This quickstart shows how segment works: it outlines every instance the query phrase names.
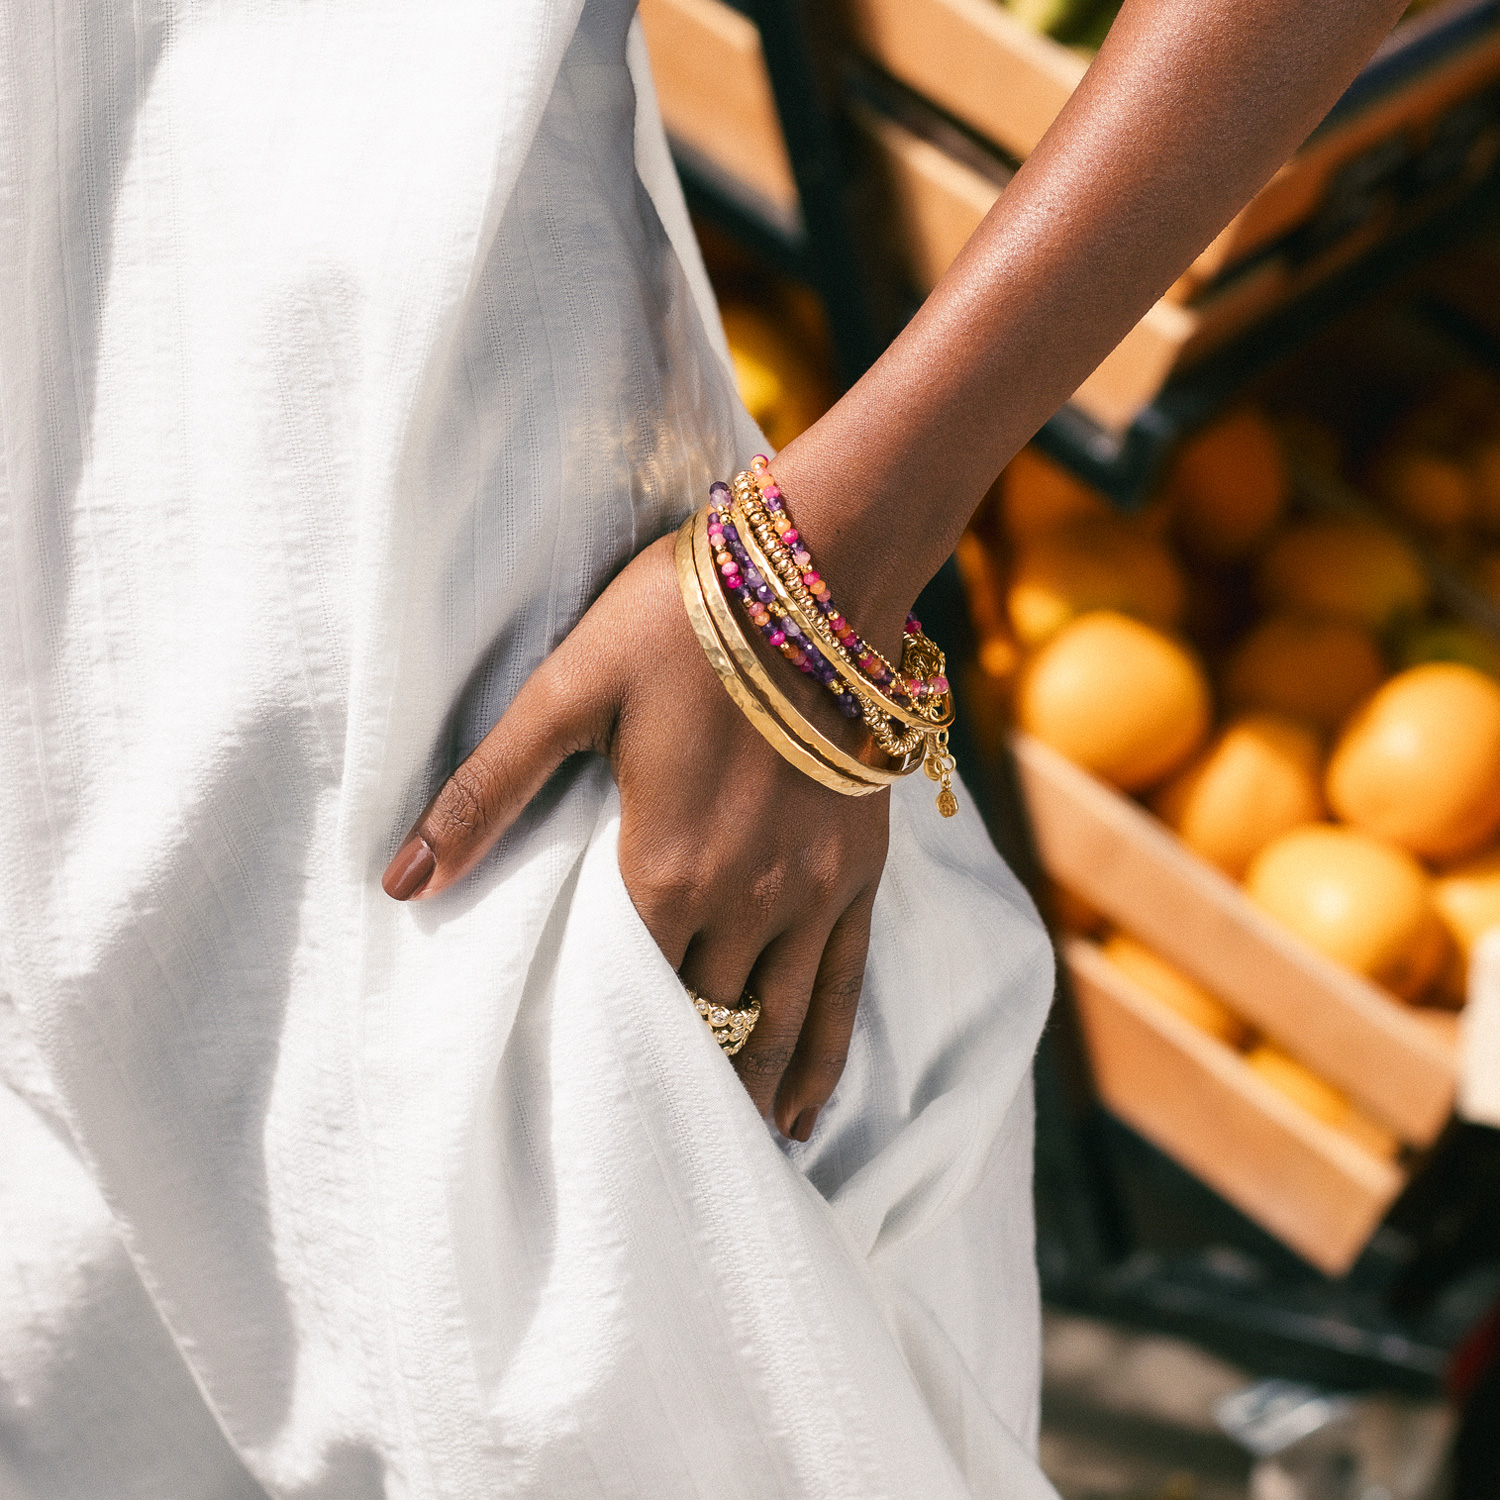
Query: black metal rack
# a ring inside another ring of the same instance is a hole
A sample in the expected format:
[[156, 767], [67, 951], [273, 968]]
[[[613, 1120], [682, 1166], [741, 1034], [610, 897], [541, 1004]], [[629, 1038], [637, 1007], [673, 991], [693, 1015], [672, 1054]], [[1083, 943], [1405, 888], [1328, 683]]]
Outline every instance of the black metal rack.
[[[1103, 1111], [1093, 1093], [1064, 978], [1036, 1061], [1038, 1260], [1048, 1300], [1191, 1337], [1257, 1370], [1341, 1386], [1435, 1391], [1457, 1343], [1500, 1293], [1500, 1132], [1454, 1125], [1352, 1272], [1336, 1281], [1317, 1274], [1175, 1164]], [[784, 223], [688, 152], [677, 156], [689, 206], [777, 269], [812, 287], [826, 308], [841, 377], [849, 383], [871, 364], [893, 329], [882, 327], [851, 211], [851, 138], [833, 95], [844, 68], [811, 45], [799, 0], [732, 0], [758, 27], [802, 205], [798, 220]], [[1121, 438], [1105, 433], [1073, 408], [1064, 408], [1037, 434], [1037, 444], [1128, 508], [1144, 499], [1171, 445], [1325, 324], [1389, 283], [1498, 199], [1493, 174], [1388, 240], [1377, 250], [1171, 382]], [[961, 710], [954, 747], [999, 850], [1041, 903], [1043, 882], [1014, 768], [1005, 760], [986, 762], [968, 740]], [[950, 563], [924, 594], [917, 610], [961, 660], [970, 631], [956, 569]], [[1442, 182], [1432, 163], [1391, 162], [1345, 188], [1376, 196]]]

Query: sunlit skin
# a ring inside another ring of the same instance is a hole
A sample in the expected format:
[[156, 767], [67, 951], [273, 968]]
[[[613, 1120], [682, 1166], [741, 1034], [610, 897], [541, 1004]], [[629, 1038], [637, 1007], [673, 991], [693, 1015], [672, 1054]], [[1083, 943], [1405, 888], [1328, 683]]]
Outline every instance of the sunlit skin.
[[[1313, 129], [1398, 18], [1406, 0], [1259, 0], [1127, 0], [1102, 51], [1064, 111], [906, 330], [831, 411], [774, 459], [773, 472], [834, 596], [862, 632], [892, 656], [907, 608], [947, 556], [994, 475]], [[609, 757], [621, 798], [620, 867], [630, 897], [669, 962], [697, 992], [731, 1005], [748, 985], [762, 998], [762, 1019], [734, 1064], [755, 1105], [784, 1134], [805, 1141], [843, 1070], [859, 999], [873, 903], [887, 848], [888, 792], [852, 799], [819, 786], [783, 761], [740, 715], [702, 655], [681, 606], [669, 536], [646, 548], [607, 588], [428, 807], [384, 876], [388, 893], [429, 899], [469, 873], [568, 754], [590, 750]], [[842, 724], [823, 690], [776, 663], [784, 688], [831, 733]], [[636, 626], [657, 622], [645, 647]]]

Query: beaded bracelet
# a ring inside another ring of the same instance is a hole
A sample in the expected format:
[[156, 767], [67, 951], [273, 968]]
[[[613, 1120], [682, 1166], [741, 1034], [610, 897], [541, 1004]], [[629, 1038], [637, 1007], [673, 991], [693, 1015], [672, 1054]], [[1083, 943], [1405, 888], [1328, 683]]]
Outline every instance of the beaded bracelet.
[[[943, 653], [921, 633], [919, 622], [908, 614], [903, 649], [904, 680], [875, 648], [858, 636], [833, 604], [827, 585], [811, 566], [811, 558], [781, 504], [780, 488], [771, 483], [780, 512], [773, 523], [753, 469], [735, 478], [736, 513], [742, 515], [756, 544], [750, 555], [763, 564], [776, 593], [803, 629], [822, 641], [840, 675], [867, 700], [873, 699], [883, 713], [925, 733], [952, 722], [953, 711], [949, 684], [943, 672]], [[793, 538], [796, 550], [786, 543], [787, 535]]]
[[751, 560], [735, 526], [723, 513], [730, 496], [729, 487], [718, 481], [710, 489], [711, 503], [707, 531], [724, 588], [738, 597], [746, 613], [768, 643], [803, 673], [814, 676], [833, 693], [841, 712], [849, 719], [860, 716], [860, 701], [840, 684], [836, 670], [795, 622], [774, 606], [773, 590]]
[[[947, 745], [954, 709], [942, 652], [922, 632], [918, 620], [908, 614], [899, 671], [856, 632], [834, 603], [830, 588], [814, 566], [763, 455], [757, 455], [749, 470], [736, 476], [732, 488], [719, 480], [710, 489], [710, 503], [685, 525], [678, 541], [678, 566], [686, 602], [699, 638], [726, 687], [762, 735], [801, 770], [847, 794], [861, 794], [922, 766], [929, 779], [941, 783], [937, 806], [945, 818], [958, 810], [950, 779], [957, 766]], [[845, 716], [862, 719], [878, 749], [891, 758], [892, 769], [878, 771], [842, 751], [809, 723], [773, 685], [735, 622], [730, 599], [735, 599], [768, 646], [829, 689]]]
[[[919, 622], [908, 616], [902, 660], [904, 675], [898, 675], [875, 649], [862, 640], [833, 605], [830, 592], [785, 511], [779, 487], [766, 475], [764, 458], [758, 455], [750, 470], [735, 477], [733, 514], [744, 523], [740, 534], [748, 555], [787, 613], [808, 636], [820, 641], [834, 669], [861, 699], [862, 718], [884, 752], [900, 759], [921, 747], [924, 770], [931, 780], [941, 783], [937, 806], [946, 817], [957, 811], [950, 778], [957, 765], [948, 748], [948, 730], [954, 711], [942, 652], [920, 630]], [[774, 520], [768, 506], [778, 504]]]
[[[807, 589], [834, 636], [874, 684], [891, 691], [898, 702], [947, 695], [948, 681], [940, 670], [927, 677], [919, 676], [904, 680], [878, 650], [858, 634], [832, 602], [829, 586], [812, 566], [812, 558], [787, 512], [780, 487], [769, 474], [766, 455], [754, 456], [747, 479], [769, 514], [770, 527], [788, 553], [803, 586]], [[910, 641], [923, 637], [919, 623], [909, 612], [903, 633]]]

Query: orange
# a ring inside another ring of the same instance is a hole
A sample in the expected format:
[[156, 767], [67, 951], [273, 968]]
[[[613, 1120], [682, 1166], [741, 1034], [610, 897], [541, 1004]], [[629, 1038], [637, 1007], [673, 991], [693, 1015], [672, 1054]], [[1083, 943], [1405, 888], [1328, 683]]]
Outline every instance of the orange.
[[1258, 411], [1245, 407], [1223, 416], [1191, 437], [1177, 453], [1166, 481], [1180, 535], [1191, 550], [1214, 559], [1228, 559], [1244, 555], [1271, 527], [1283, 511], [1288, 495], [1288, 480], [1281, 445], [1275, 431]]
[[1023, 669], [1017, 689], [1016, 712], [1022, 727], [1076, 762], [1126, 790], [1140, 790], [1173, 772], [1199, 747], [1210, 725], [1211, 707], [1208, 684], [1198, 660], [1173, 638], [1115, 611], [1098, 611], [1080, 616], [1043, 647]]
[[1107, 518], [1111, 513], [1107, 500], [1096, 490], [1033, 447], [1026, 448], [1017, 453], [1002, 474], [1000, 482], [1002, 524], [1010, 539], [1019, 543], [1064, 523], [1084, 519]]
[[1340, 818], [1433, 860], [1457, 859], [1482, 847], [1500, 830], [1500, 685], [1473, 667], [1453, 662], [1432, 662], [1408, 669], [1386, 683], [1348, 723], [1329, 761], [1325, 789], [1329, 804]]
[[1434, 898], [1438, 911], [1466, 962], [1478, 938], [1491, 927], [1500, 926], [1500, 849], [1493, 849], [1444, 871], [1435, 881]]
[[1319, 617], [1348, 620], [1378, 631], [1401, 616], [1418, 613], [1428, 598], [1429, 586], [1420, 562], [1410, 547], [1390, 530], [1372, 523], [1344, 518], [1314, 518], [1291, 526], [1273, 541], [1261, 563], [1259, 583], [1263, 598], [1272, 607]]
[[1423, 448], [1414, 448], [1393, 454], [1380, 467], [1375, 476], [1375, 487], [1395, 513], [1429, 531], [1447, 531], [1462, 526], [1470, 519], [1475, 509], [1475, 487], [1470, 474], [1462, 464], [1441, 452]]
[[1267, 617], [1243, 639], [1226, 664], [1224, 679], [1225, 697], [1231, 706], [1267, 710], [1303, 719], [1328, 733], [1335, 729], [1355, 706], [1378, 686], [1386, 672], [1378, 648], [1369, 631], [1348, 621], [1311, 619], [1282, 614]]
[[1500, 530], [1500, 438], [1490, 437], [1475, 447], [1468, 456], [1468, 472], [1473, 489], [1474, 519], [1479, 525], [1492, 532]]
[[1409, 999], [1420, 993], [1438, 973], [1448, 950], [1446, 934], [1432, 898], [1431, 881], [1420, 865], [1403, 849], [1354, 829], [1315, 823], [1282, 835], [1259, 852], [1246, 873], [1245, 888], [1251, 899], [1328, 957]]
[[1187, 846], [1235, 878], [1241, 876], [1255, 854], [1273, 838], [1290, 829], [1319, 819], [1324, 813], [1320, 781], [1321, 748], [1315, 736], [1299, 723], [1270, 714], [1251, 714], [1230, 723], [1204, 754], [1156, 795], [1154, 809], [1177, 832]]
[[1355, 1111], [1349, 1100], [1337, 1089], [1288, 1055], [1268, 1043], [1261, 1043], [1246, 1056], [1247, 1065], [1275, 1089], [1315, 1117], [1351, 1136], [1373, 1154], [1389, 1160], [1396, 1155], [1399, 1146], [1394, 1136]]
[[1185, 583], [1167, 547], [1116, 517], [1077, 520], [1034, 536], [1019, 547], [1006, 600], [1012, 629], [1025, 647], [1041, 645], [1077, 616], [1094, 609], [1115, 609], [1167, 630], [1180, 622], [1185, 602]]
[[1232, 1010], [1208, 990], [1134, 938], [1117, 931], [1102, 944], [1104, 954], [1142, 988], [1197, 1027], [1236, 1048], [1244, 1044], [1249, 1035], [1247, 1026]]

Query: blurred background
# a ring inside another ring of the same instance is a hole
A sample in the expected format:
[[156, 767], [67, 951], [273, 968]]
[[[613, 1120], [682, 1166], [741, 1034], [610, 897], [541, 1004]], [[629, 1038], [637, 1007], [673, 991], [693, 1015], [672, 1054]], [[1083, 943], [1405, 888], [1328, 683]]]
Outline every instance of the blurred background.
[[[1059, 991], [1038, 1059], [1037, 1244], [1047, 1306], [1043, 1463], [1064, 1496], [1179, 1500], [1497, 1500], [1500, 1489], [1500, 942], [1500, 769], [1500, 0], [1416, 3], [1324, 123], [1001, 475], [917, 612], [947, 650], [960, 701], [959, 765], [999, 847], [1033, 892], [1059, 947]], [[786, 444], [868, 366], [932, 287], [1077, 84], [1115, 14], [1110, 0], [643, 0], [641, 10], [668, 132], [721, 306], [742, 395], [773, 445]]]

